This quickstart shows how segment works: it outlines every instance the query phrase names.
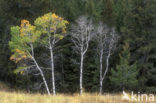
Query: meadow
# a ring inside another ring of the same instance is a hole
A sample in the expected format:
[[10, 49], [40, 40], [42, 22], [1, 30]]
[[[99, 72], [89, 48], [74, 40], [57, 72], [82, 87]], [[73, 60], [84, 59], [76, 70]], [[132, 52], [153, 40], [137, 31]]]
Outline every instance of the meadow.
[[18, 92], [11, 92], [1, 91], [0, 94], [0, 103], [156, 103], [154, 102], [139, 102], [125, 101], [121, 100], [122, 94], [105, 94], [100, 96], [97, 94], [96, 93], [92, 94], [88, 94], [86, 93], [80, 96], [79, 94], [68, 95], [66, 94], [59, 94], [55, 96], [51, 96], [39, 94], [40, 93], [34, 94], [30, 94]]
[[[156, 102], [134, 102], [130, 101], [122, 100], [123, 93], [114, 94], [112, 93], [109, 94], [109, 93], [101, 95], [100, 95], [97, 93], [85, 93], [82, 95], [77, 94], [79, 93], [73, 94], [57, 94], [56, 96], [50, 95], [50, 96], [46, 94], [34, 93], [27, 93], [23, 91], [18, 91], [14, 89], [9, 88], [5, 83], [0, 82], [0, 103], [156, 103]], [[130, 93], [129, 94], [130, 96]], [[156, 99], [156, 96], [155, 97]]]

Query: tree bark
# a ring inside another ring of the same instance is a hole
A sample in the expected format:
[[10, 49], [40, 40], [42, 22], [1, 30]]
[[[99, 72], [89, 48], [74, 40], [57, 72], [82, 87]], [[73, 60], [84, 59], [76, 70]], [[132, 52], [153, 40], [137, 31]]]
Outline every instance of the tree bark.
[[103, 65], [103, 48], [100, 52], [100, 87], [99, 94], [102, 94], [102, 90], [103, 82], [102, 77]]
[[48, 86], [44, 75], [41, 69], [36, 61], [36, 59], [34, 57], [34, 48], [32, 44], [30, 44], [31, 49], [32, 53], [31, 55], [29, 52], [28, 52], [31, 56], [33, 61], [34, 61], [35, 64], [41, 75], [44, 83], [47, 91], [49, 96], [50, 94], [49, 87]]
[[104, 80], [105, 77], [107, 73], [109, 66], [109, 61], [110, 55], [110, 51], [109, 49], [108, 55], [106, 59], [106, 69], [102, 79]]
[[51, 44], [50, 45], [50, 49], [51, 59], [51, 63], [52, 75], [52, 83], [53, 95], [56, 95], [55, 82], [54, 67], [54, 59], [53, 52]]
[[83, 87], [82, 83], [83, 73], [83, 65], [84, 55], [85, 54], [81, 53], [81, 58], [80, 71], [80, 96], [83, 92]]
[[32, 57], [32, 58], [34, 62], [37, 67], [37, 68], [40, 72], [45, 85], [46, 89], [48, 93], [49, 96], [50, 94], [50, 93], [46, 80], [44, 75], [41, 69], [36, 61], [34, 57]]
[[99, 93], [101, 96], [102, 93], [103, 85], [103, 81], [104, 80], [100, 79], [100, 89]]
[[100, 52], [100, 87], [99, 94], [102, 94], [103, 84], [103, 80], [104, 80], [106, 75], [108, 71], [109, 65], [110, 52], [110, 48], [108, 54], [108, 55], [106, 59], [106, 68], [104, 74], [102, 73], [103, 69], [103, 64], [102, 66], [103, 60], [103, 48]]

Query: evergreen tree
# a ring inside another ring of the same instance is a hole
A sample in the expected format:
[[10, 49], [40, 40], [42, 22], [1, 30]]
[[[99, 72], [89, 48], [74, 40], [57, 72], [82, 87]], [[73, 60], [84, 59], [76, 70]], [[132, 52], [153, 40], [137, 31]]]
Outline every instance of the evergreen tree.
[[123, 50], [120, 55], [120, 62], [116, 67], [116, 69], [111, 69], [111, 73], [110, 80], [112, 84], [113, 85], [119, 89], [119, 90], [126, 89], [134, 89], [137, 85], [138, 82], [137, 77], [138, 73], [137, 68], [137, 64], [135, 63], [131, 63], [130, 58], [130, 52], [128, 43], [126, 43], [126, 44], [123, 48]]
[[[121, 37], [117, 45], [118, 48], [110, 60], [110, 67], [113, 68], [119, 63], [118, 59], [120, 58], [118, 54], [122, 53], [122, 49], [123, 43], [129, 41], [131, 58], [131, 63], [138, 61], [137, 69], [140, 71], [138, 76], [139, 80], [139, 85], [142, 91], [143, 90], [155, 92], [156, 88], [156, 52], [156, 45], [155, 47], [156, 35], [156, 0], [0, 0], [0, 51], [0, 80], [2, 80], [11, 83], [14, 87], [17, 86], [22, 89], [26, 87], [25, 83], [30, 84], [33, 86], [36, 82], [39, 83], [41, 79], [36, 79], [39, 77], [31, 77], [32, 75], [25, 76], [17, 74], [15, 75], [13, 72], [17, 65], [11, 61], [9, 59], [12, 54], [9, 49], [8, 42], [12, 38], [10, 34], [10, 27], [13, 25], [19, 25], [21, 20], [22, 19], [26, 19], [31, 22], [37, 17], [49, 12], [53, 12], [68, 20], [71, 24], [75, 22], [76, 18], [81, 15], [87, 15], [92, 18], [95, 24], [101, 21], [110, 26], [111, 27], [115, 27], [118, 35]], [[56, 89], [60, 92], [74, 92], [78, 91], [79, 69], [78, 71], [79, 65], [76, 61], [79, 61], [79, 56], [74, 53], [73, 45], [70, 40], [70, 35], [60, 41], [57, 45], [54, 52], [55, 56], [55, 64]], [[98, 74], [99, 74], [96, 63], [98, 60], [96, 57], [96, 53], [94, 50], [97, 44], [93, 41], [88, 49], [84, 63], [84, 89], [88, 91], [93, 91], [97, 90], [97, 87], [99, 78]], [[35, 48], [36, 58], [40, 66], [44, 67], [48, 67], [49, 54], [45, 52], [50, 52], [43, 47]], [[104, 84], [105, 92], [109, 88], [111, 91], [113, 87], [110, 86], [110, 82], [107, 77]], [[48, 69], [43, 71], [48, 75], [45, 75], [48, 83], [52, 81], [48, 77], [52, 74], [48, 73]], [[108, 70], [108, 77], [111, 73]], [[28, 83], [26, 78], [29, 78]], [[67, 32], [71, 30], [68, 29]]]
[[[153, 5], [156, 3], [154, 1], [144, 0], [130, 0], [129, 3], [129, 8], [123, 20], [123, 25], [121, 28], [121, 33], [122, 31], [124, 41], [129, 41], [130, 43], [130, 48], [132, 56], [133, 61], [137, 60], [139, 64], [138, 66], [139, 72], [139, 83], [143, 90], [144, 89], [146, 85], [150, 85], [150, 83], [148, 78], [151, 78], [149, 74], [153, 74], [154, 77], [155, 75], [156, 74], [152, 71], [155, 71], [154, 67], [155, 57], [155, 44], [154, 42], [156, 37], [155, 36], [155, 16], [154, 18], [155, 13], [154, 11], [155, 9]], [[152, 72], [154, 73], [151, 73]]]
[[156, 66], [156, 48], [155, 44], [156, 38], [155, 32], [156, 34], [156, 8], [155, 4], [156, 6], [156, 1], [152, 0], [151, 1], [147, 3], [147, 11], [150, 17], [151, 23], [150, 21], [149, 32], [149, 36], [148, 34], [145, 38], [144, 46], [143, 44], [142, 48], [140, 48], [139, 53], [143, 54], [140, 56], [145, 57], [144, 60], [144, 61], [141, 66], [141, 67], [148, 68], [147, 74], [146, 78], [147, 77], [146, 87], [146, 91], [155, 92], [156, 88], [155, 85], [156, 87], [156, 68], [155, 70]]

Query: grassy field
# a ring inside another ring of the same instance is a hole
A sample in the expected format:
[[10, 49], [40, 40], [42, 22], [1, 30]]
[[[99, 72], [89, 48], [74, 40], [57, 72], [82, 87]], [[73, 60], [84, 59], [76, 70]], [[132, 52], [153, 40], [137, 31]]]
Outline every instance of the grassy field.
[[0, 94], [0, 103], [156, 103], [154, 102], [134, 102], [122, 101], [121, 98], [122, 94], [117, 94], [115, 95], [111, 94], [107, 94], [100, 96], [97, 94], [84, 94], [81, 96], [77, 94], [71, 95], [59, 94], [61, 95], [52, 96], [37, 94], [31, 94], [23, 93], [11, 92], [1, 91]]
[[121, 103], [120, 96], [121, 95], [116, 95], [112, 96], [114, 95], [108, 96], [110, 95], [100, 96], [96, 94], [85, 94], [81, 96], [77, 95], [79, 94], [71, 95], [62, 95], [64, 94], [60, 95], [52, 96], [37, 94], [32, 94], [18, 93], [2, 92], [0, 92], [0, 103]]
[[[34, 94], [30, 94], [22, 92], [18, 92], [9, 88], [6, 84], [0, 82], [0, 103], [156, 103], [156, 101], [154, 102], [136, 102], [128, 101], [124, 101], [121, 99], [123, 95], [122, 93], [120, 94], [105, 94], [100, 96], [97, 94], [96, 93], [92, 94], [88, 94], [86, 93], [81, 96], [78, 94], [69, 95], [65, 94], [59, 94], [55, 96], [51, 96], [39, 94], [39, 93]], [[156, 95], [155, 98], [156, 100]], [[13, 91], [15, 92], [12, 92]]]

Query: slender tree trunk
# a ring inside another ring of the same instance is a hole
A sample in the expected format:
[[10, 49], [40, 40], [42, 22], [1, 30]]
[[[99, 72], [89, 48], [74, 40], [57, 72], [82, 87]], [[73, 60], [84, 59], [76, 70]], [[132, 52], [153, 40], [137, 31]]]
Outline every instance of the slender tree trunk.
[[104, 80], [100, 79], [100, 89], [99, 93], [101, 96], [102, 93], [103, 85], [103, 81]]
[[50, 94], [50, 93], [46, 80], [44, 75], [41, 69], [36, 61], [34, 57], [32, 57], [32, 58], [34, 62], [37, 67], [37, 68], [41, 74], [43, 80], [47, 91], [49, 96]]
[[32, 57], [32, 59], [37, 67], [37, 68], [39, 71], [42, 77], [44, 83], [47, 91], [48, 93], [48, 95], [50, 95], [49, 86], [48, 88], [47, 82], [43, 73], [41, 69], [36, 61], [36, 59], [34, 57], [34, 48], [32, 44], [30, 44], [31, 48], [32, 54], [30, 54]]
[[101, 50], [100, 55], [100, 94], [102, 94], [103, 83], [103, 79], [104, 80], [106, 75], [108, 71], [109, 65], [110, 51], [109, 49], [108, 55], [106, 59], [106, 68], [104, 74], [102, 74], [103, 69], [102, 71], [103, 67], [102, 66], [103, 59], [102, 61], [103, 57], [103, 50]]
[[103, 80], [104, 80], [107, 73], [108, 72], [109, 64], [110, 52], [110, 51], [109, 49], [108, 55], [106, 59], [106, 67], [105, 72], [103, 76]]
[[103, 64], [103, 48], [100, 52], [100, 85], [99, 94], [102, 94], [103, 81], [102, 78]]
[[83, 72], [83, 65], [84, 55], [85, 54], [81, 53], [81, 57], [80, 70], [80, 96], [83, 92], [83, 84], [82, 86], [83, 82], [82, 84]]
[[54, 59], [52, 47], [50, 44], [50, 49], [51, 59], [51, 63], [52, 75], [52, 83], [53, 95], [56, 95], [55, 85], [55, 81], [54, 70]]

